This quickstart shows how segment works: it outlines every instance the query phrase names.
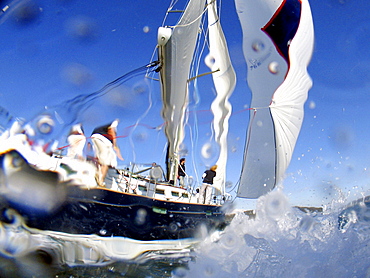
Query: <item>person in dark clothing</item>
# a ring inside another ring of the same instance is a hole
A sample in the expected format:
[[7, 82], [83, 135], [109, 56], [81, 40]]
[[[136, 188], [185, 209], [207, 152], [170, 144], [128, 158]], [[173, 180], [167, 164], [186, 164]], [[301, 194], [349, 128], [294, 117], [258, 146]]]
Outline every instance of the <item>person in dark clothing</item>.
[[203, 180], [203, 183], [200, 189], [199, 198], [198, 202], [204, 204], [210, 204], [211, 202], [211, 198], [213, 187], [213, 180], [216, 175], [216, 173], [217, 165], [213, 165], [209, 170], [206, 170], [202, 176]]
[[185, 162], [186, 162], [185, 158], [181, 158], [180, 161], [178, 168], [178, 174], [179, 186], [183, 188], [184, 186], [185, 188], [185, 178], [186, 174], [185, 169]]

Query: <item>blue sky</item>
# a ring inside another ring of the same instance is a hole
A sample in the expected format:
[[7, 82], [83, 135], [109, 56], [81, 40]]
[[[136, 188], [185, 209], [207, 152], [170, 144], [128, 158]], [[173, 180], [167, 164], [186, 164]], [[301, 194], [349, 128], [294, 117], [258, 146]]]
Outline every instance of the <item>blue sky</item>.
[[[170, 1], [161, 0], [153, 1], [141, 0], [130, 3], [126, 1], [93, 1], [12, 1], [10, 6], [26, 4], [30, 7], [27, 14], [4, 13], [0, 19], [0, 106], [5, 108], [14, 116], [30, 119], [45, 106], [57, 105], [80, 94], [92, 93], [119, 76], [150, 62], [156, 45], [157, 27], [161, 26]], [[369, 14], [370, 3], [365, 0], [356, 1], [338, 0], [310, 0], [315, 29], [315, 48], [309, 71], [314, 84], [305, 107], [305, 118], [283, 189], [293, 205], [323, 205], [340, 196], [360, 197], [370, 189], [368, 112], [370, 107], [368, 94], [370, 85]], [[131, 135], [118, 140], [126, 162], [133, 161], [144, 163], [155, 161], [163, 166], [165, 141], [160, 127], [163, 122], [159, 115], [160, 105], [159, 85], [157, 81], [137, 77], [103, 97], [88, 109], [81, 118], [88, 136], [96, 125], [104, 124], [115, 118], [122, 119], [117, 132], [122, 136]], [[246, 83], [246, 68], [242, 51], [242, 35], [233, 1], [222, 1], [221, 19], [233, 64], [237, 72], [237, 85], [230, 101], [233, 106], [233, 114], [230, 120], [230, 150], [227, 178], [233, 187], [238, 180], [244, 148], [244, 143], [249, 113], [245, 111], [250, 102], [250, 93]], [[188, 151], [187, 169], [198, 183], [207, 163], [212, 163], [213, 156], [206, 159], [200, 155], [201, 147], [209, 141], [211, 116], [209, 109], [214, 94], [209, 77], [204, 77], [204, 85], [198, 85], [200, 103], [192, 113], [197, 115], [198, 130], [188, 127], [186, 133], [196, 137], [195, 141], [186, 141], [185, 147]], [[136, 129], [128, 128], [135, 123], [140, 123]], [[189, 115], [189, 123], [193, 123], [194, 115]], [[254, 202], [244, 202], [245, 207]]]

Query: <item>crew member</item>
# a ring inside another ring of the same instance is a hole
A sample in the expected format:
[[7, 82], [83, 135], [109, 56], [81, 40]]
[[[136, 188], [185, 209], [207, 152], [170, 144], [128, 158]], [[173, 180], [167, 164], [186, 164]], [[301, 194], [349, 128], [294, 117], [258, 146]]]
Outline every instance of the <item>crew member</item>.
[[96, 180], [99, 186], [105, 186], [104, 181], [108, 171], [109, 167], [115, 168], [117, 165], [117, 157], [121, 160], [123, 160], [119, 149], [116, 143], [116, 131], [118, 124], [118, 119], [109, 124], [95, 128], [92, 133], [91, 138], [96, 156], [98, 161], [98, 169], [96, 177]]

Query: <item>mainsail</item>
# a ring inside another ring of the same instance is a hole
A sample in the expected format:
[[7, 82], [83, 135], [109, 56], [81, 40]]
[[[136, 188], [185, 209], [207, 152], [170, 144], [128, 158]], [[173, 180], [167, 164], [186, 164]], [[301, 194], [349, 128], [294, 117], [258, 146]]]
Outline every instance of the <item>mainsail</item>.
[[176, 26], [172, 28], [168, 27], [159, 27], [158, 34], [159, 60], [161, 64], [160, 75], [161, 87], [163, 104], [162, 115], [165, 121], [165, 133], [168, 141], [167, 162], [167, 179], [175, 182], [177, 173], [177, 167], [179, 160], [179, 149], [184, 137], [184, 129], [185, 113], [188, 103], [188, 82], [190, 69], [190, 65], [192, 61], [199, 29], [201, 17], [205, 6], [205, 0], [190, 0], [182, 16]]
[[248, 84], [252, 92], [250, 119], [244, 156], [244, 160], [238, 193], [238, 197], [257, 198], [273, 189], [282, 179], [291, 159], [297, 138], [299, 134], [303, 119], [303, 107], [306, 100], [308, 91], [313, 84], [307, 73], [307, 67], [312, 56], [314, 35], [312, 17], [308, 0], [236, 0], [236, 6], [243, 32], [243, 49], [248, 68]]
[[231, 63], [225, 37], [223, 33], [219, 18], [216, 9], [216, 2], [213, 0], [208, 0], [208, 23], [209, 49], [210, 51], [206, 58], [206, 64], [211, 70], [214, 83], [216, 89], [217, 95], [211, 106], [211, 109], [214, 115], [213, 126], [215, 134], [215, 138], [220, 147], [219, 157], [217, 161], [218, 170], [214, 182], [214, 187], [218, 189], [222, 194], [225, 192], [225, 178], [228, 148], [227, 145], [227, 137], [229, 126], [229, 120], [232, 109], [231, 105], [228, 100], [235, 87], [236, 79], [236, 75]]

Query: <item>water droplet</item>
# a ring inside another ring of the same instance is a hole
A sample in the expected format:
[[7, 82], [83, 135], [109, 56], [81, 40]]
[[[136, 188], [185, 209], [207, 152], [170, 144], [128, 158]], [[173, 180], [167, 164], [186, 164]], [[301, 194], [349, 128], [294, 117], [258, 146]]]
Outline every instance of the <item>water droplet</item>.
[[265, 47], [263, 42], [259, 40], [257, 40], [252, 43], [252, 48], [255, 52], [259, 52], [263, 51]]
[[182, 225], [178, 222], [173, 222], [169, 224], [169, 230], [172, 232], [177, 232], [178, 230], [181, 226]]
[[157, 167], [152, 167], [151, 171], [150, 169], [150, 174], [149, 174], [151, 178], [156, 179], [161, 179], [159, 178], [163, 177], [163, 172], [161, 168], [162, 167], [155, 166]]
[[172, 273], [173, 277], [180, 278], [186, 277], [187, 275], [187, 269], [183, 267], [179, 267], [175, 269]]
[[220, 245], [226, 249], [236, 249], [241, 242], [240, 242], [238, 237], [236, 234], [232, 233], [228, 233], [228, 234], [223, 235], [220, 240]]
[[192, 176], [188, 176], [188, 186], [191, 187], [193, 185], [194, 181], [194, 177]]
[[36, 5], [33, 1], [28, 1], [25, 3], [20, 5], [15, 11], [14, 15], [15, 21], [19, 24], [26, 25], [34, 22], [39, 16], [42, 11], [42, 9]]
[[209, 166], [215, 163], [217, 158], [218, 158], [219, 149], [218, 145], [215, 142], [211, 141], [213, 142], [208, 142], [203, 145], [201, 151], [201, 155], [205, 165], [209, 165]]
[[139, 95], [146, 94], [149, 90], [149, 89], [146, 83], [142, 82], [138, 82], [140, 83], [135, 84], [133, 88], [133, 93], [137, 95]]
[[93, 79], [93, 75], [89, 68], [81, 64], [74, 63], [65, 67], [62, 72], [62, 75], [67, 82], [77, 87], [85, 86], [89, 84]]
[[98, 232], [102, 235], [106, 235], [107, 231], [104, 229], [102, 229]]
[[80, 16], [81, 17], [76, 17], [67, 22], [67, 31], [72, 37], [76, 38], [81, 41], [88, 42], [95, 41], [98, 36], [98, 29], [96, 24], [94, 20], [88, 17]]
[[280, 191], [276, 191], [266, 195], [265, 203], [264, 205], [265, 211], [268, 217], [275, 220], [282, 219], [285, 215], [289, 209], [289, 205], [287, 197], [282, 193]]
[[211, 143], [207, 143], [203, 145], [201, 152], [202, 156], [207, 159], [211, 157], [213, 152]]
[[148, 135], [147, 132], [141, 131], [139, 132], [135, 132], [133, 138], [134, 136], [134, 140], [138, 142], [144, 142], [148, 139]]
[[135, 224], [138, 225], [143, 225], [146, 221], [147, 211], [143, 208], [141, 208], [137, 211], [135, 219]]
[[12, 158], [11, 163], [13, 167], [18, 168], [22, 166], [23, 164], [24, 166], [24, 161], [22, 157], [16, 152], [13, 152], [11, 158]]
[[309, 104], [309, 108], [311, 109], [315, 109], [316, 107], [316, 103], [314, 101], [310, 101]]
[[52, 132], [53, 130], [54, 125], [54, 121], [49, 117], [51, 116], [43, 116], [37, 123], [37, 127], [40, 132], [44, 134], [48, 134]]
[[229, 181], [226, 181], [225, 186], [227, 188], [231, 188], [233, 186], [233, 182]]
[[208, 67], [212, 69], [212, 67], [213, 67], [215, 63], [215, 59], [213, 55], [209, 54], [205, 57], [205, 63]]
[[149, 26], [144, 26], [143, 28], [143, 32], [146, 33], [148, 33], [150, 30]]
[[215, 274], [215, 270], [213, 266], [212, 265], [209, 265], [205, 266], [204, 270], [204, 274], [207, 276], [213, 276]]
[[268, 67], [269, 71], [273, 74], [275, 74], [279, 73], [279, 64], [276, 62], [271, 62]]
[[186, 157], [189, 153], [189, 151], [185, 143], [181, 143], [179, 147], [179, 156], [184, 157]]
[[309, 215], [305, 215], [301, 220], [299, 224], [300, 228], [302, 232], [306, 232], [306, 233], [310, 232], [313, 227], [315, 223], [314, 219], [310, 216]]

